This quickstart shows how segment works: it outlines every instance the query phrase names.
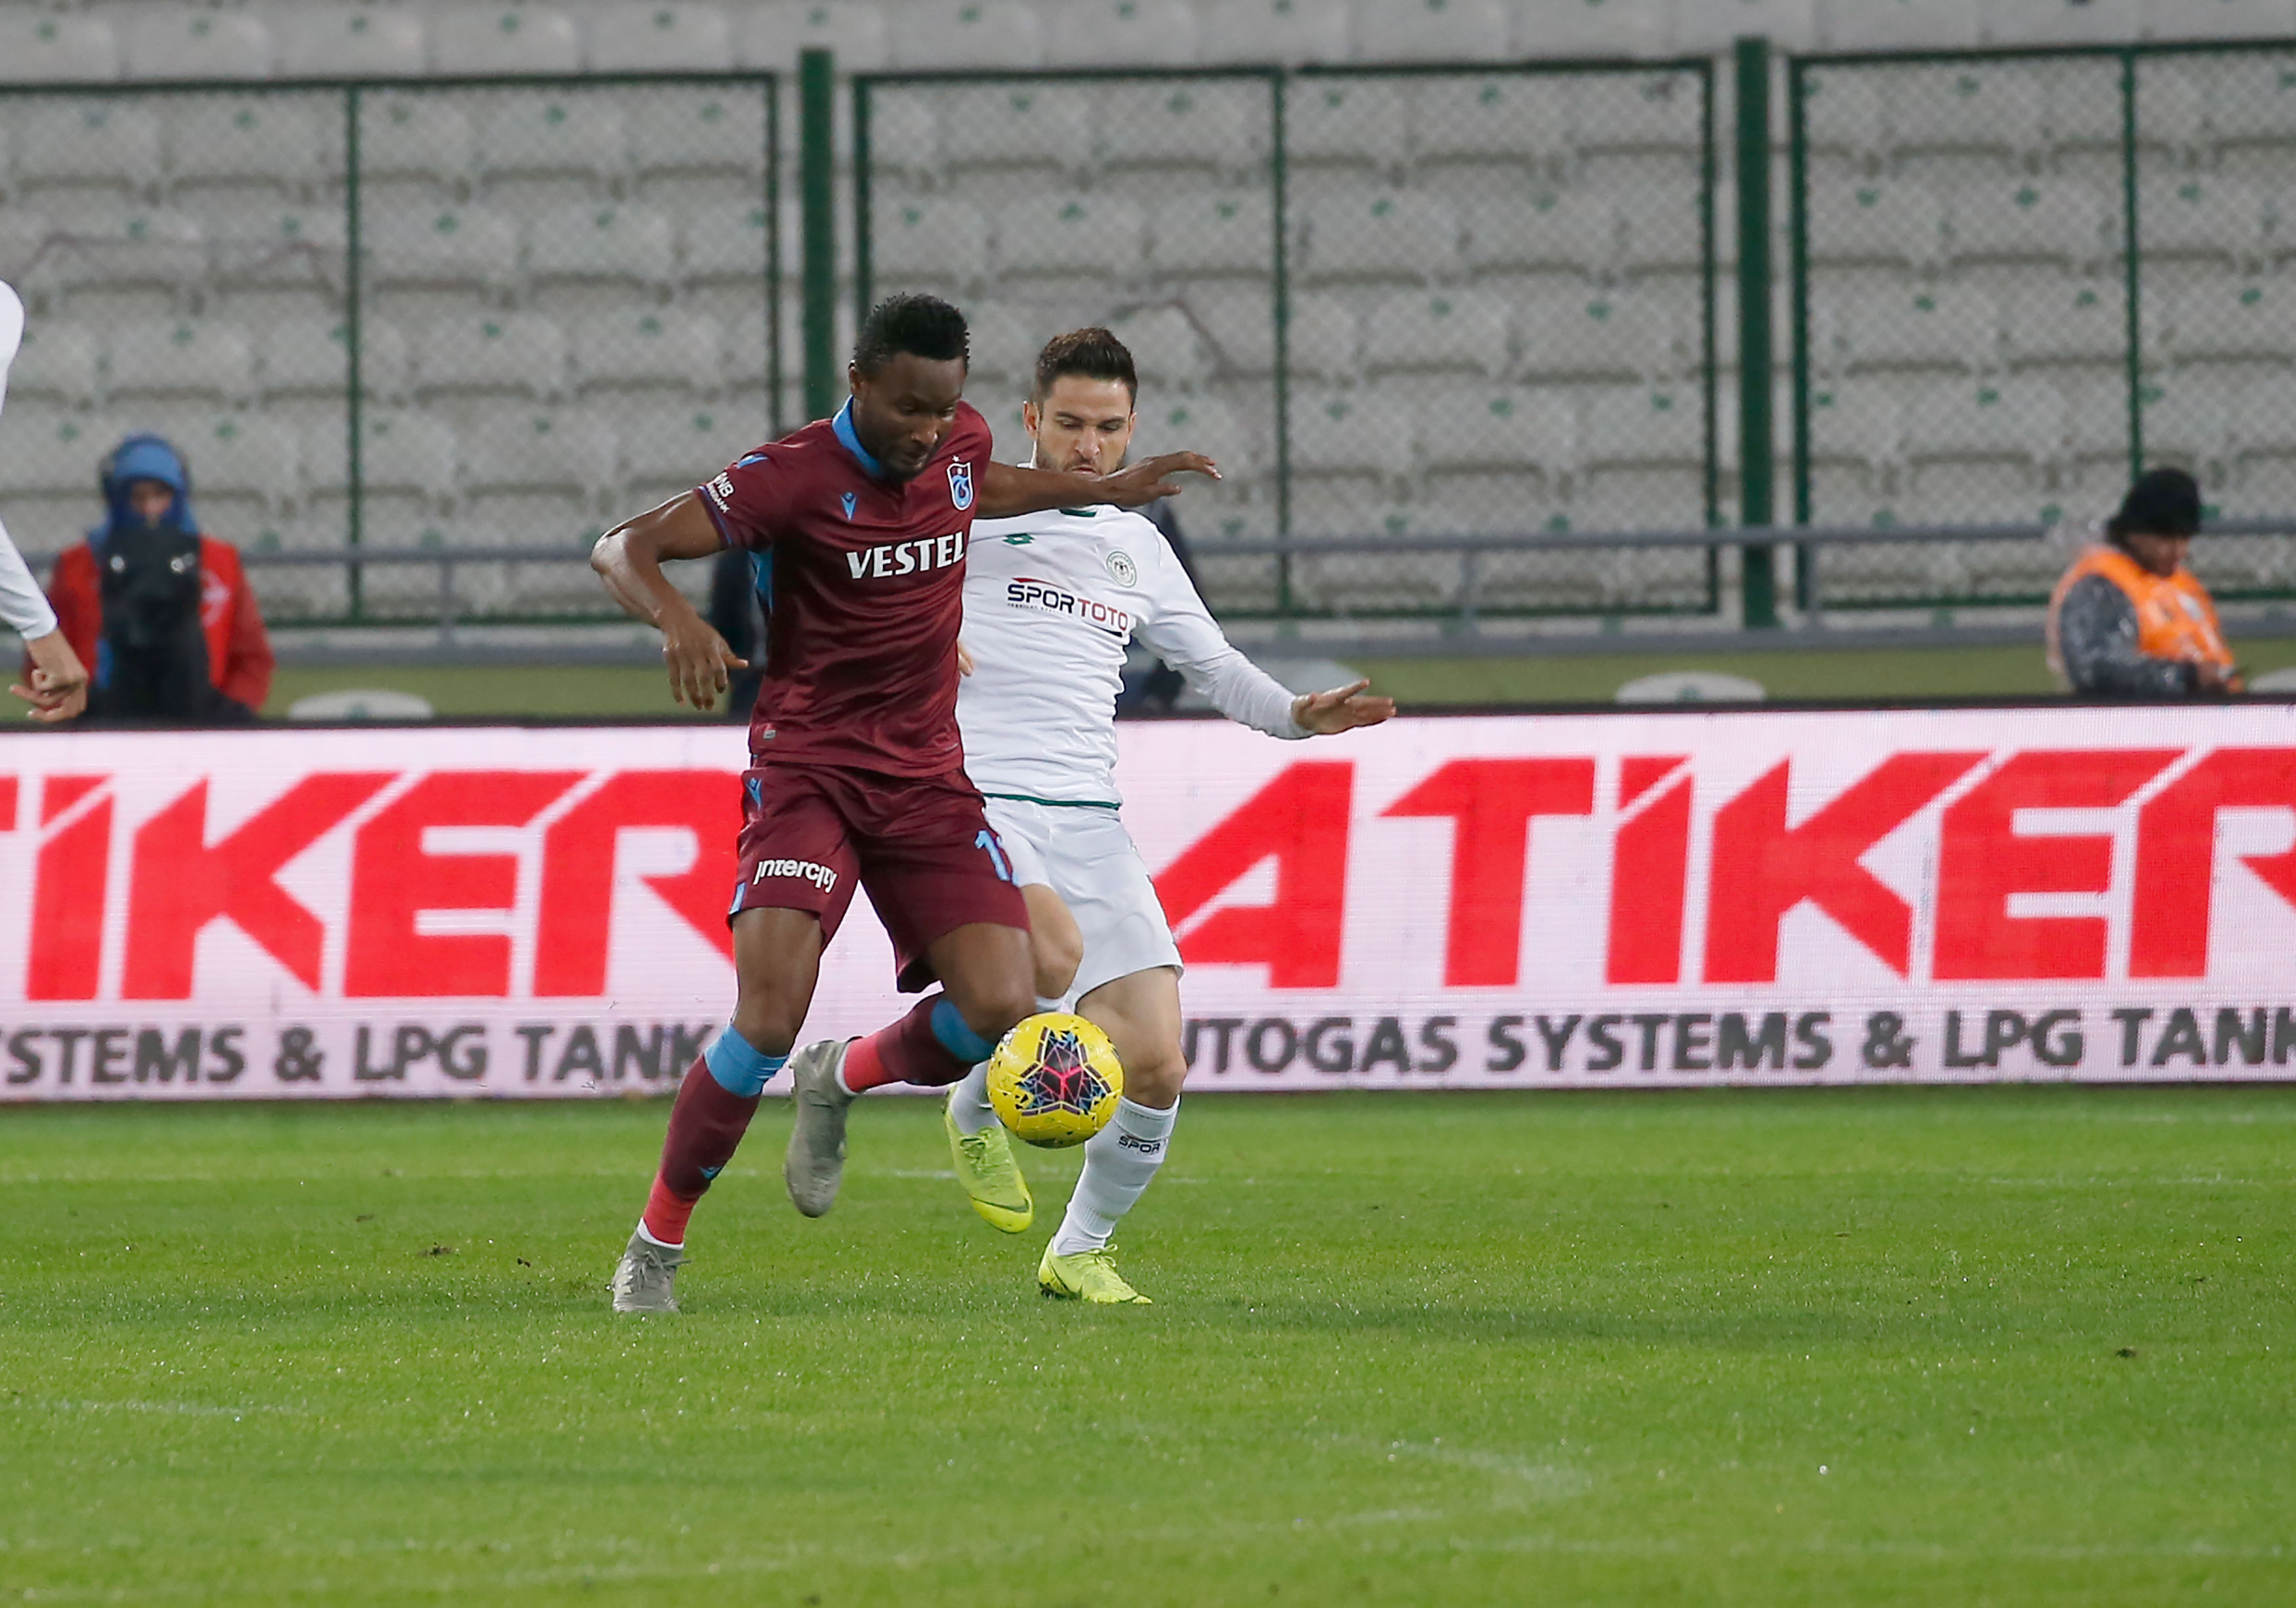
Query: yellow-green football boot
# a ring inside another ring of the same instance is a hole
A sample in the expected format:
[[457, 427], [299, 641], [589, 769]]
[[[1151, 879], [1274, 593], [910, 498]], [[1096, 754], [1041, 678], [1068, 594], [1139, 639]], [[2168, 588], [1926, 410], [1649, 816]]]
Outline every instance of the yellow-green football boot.
[[1049, 1243], [1040, 1262], [1037, 1277], [1042, 1294], [1054, 1299], [1080, 1299], [1091, 1304], [1152, 1304], [1150, 1299], [1136, 1290], [1117, 1271], [1114, 1265], [1115, 1247], [1111, 1245], [1099, 1250], [1067, 1256], [1055, 1255]]
[[1009, 1136], [1001, 1122], [992, 1122], [974, 1135], [964, 1135], [957, 1128], [945, 1102], [944, 1120], [956, 1173], [976, 1211], [992, 1226], [1011, 1235], [1025, 1232], [1033, 1222], [1033, 1197], [1013, 1154]]

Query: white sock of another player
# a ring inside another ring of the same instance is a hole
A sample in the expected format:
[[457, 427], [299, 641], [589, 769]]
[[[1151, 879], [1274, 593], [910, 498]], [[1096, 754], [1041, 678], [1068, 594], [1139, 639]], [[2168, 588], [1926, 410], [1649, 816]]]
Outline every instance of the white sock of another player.
[[1069, 1256], [1105, 1247], [1117, 1225], [1144, 1193], [1165, 1158], [1178, 1109], [1156, 1110], [1120, 1098], [1115, 1120], [1085, 1145], [1085, 1165], [1052, 1247], [1054, 1255]]
[[952, 1089], [948, 1109], [953, 1124], [960, 1134], [970, 1136], [996, 1124], [998, 1119], [988, 1095], [988, 1062], [977, 1063]]

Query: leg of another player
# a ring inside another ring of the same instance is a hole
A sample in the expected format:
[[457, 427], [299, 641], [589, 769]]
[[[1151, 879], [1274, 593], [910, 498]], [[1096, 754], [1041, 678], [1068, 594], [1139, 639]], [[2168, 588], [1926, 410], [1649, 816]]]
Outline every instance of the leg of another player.
[[857, 1096], [871, 1088], [898, 1081], [938, 1089], [958, 1082], [974, 1063], [987, 1058], [1000, 1038], [1033, 1009], [1029, 934], [1021, 928], [974, 922], [956, 928], [927, 946], [926, 957], [944, 987], [922, 999], [903, 1019], [861, 1039], [809, 1045], [792, 1062], [795, 1110], [783, 1176], [792, 1202], [803, 1215], [818, 1218], [832, 1209], [840, 1186], [848, 1110]]
[[[1021, 889], [1031, 922], [1029, 942], [1037, 1010], [1055, 1010], [1072, 983], [1083, 956], [1083, 938], [1073, 915], [1051, 886], [1029, 882]], [[970, 1136], [996, 1126], [997, 1120], [987, 1093], [987, 1062], [977, 1063], [952, 1090], [948, 1112], [950, 1123], [961, 1136]]]
[[1069, 1206], [1039, 1268], [1039, 1284], [1050, 1292], [1105, 1302], [1144, 1300], [1116, 1273], [1105, 1252], [1118, 1224], [1147, 1189], [1168, 1151], [1186, 1068], [1180, 1044], [1181, 1015], [1176, 970], [1158, 965], [1097, 986], [1078, 1003], [1078, 1013], [1106, 1030], [1124, 1067], [1125, 1091], [1113, 1120], [1085, 1145], [1085, 1164]]
[[851, 1095], [895, 1081], [940, 1088], [959, 1081], [972, 1065], [987, 1058], [1002, 1035], [1034, 1011], [1034, 971], [1028, 931], [985, 922], [958, 927], [927, 947], [927, 956], [944, 989], [923, 998], [900, 1021], [849, 1046], [838, 1079]]
[[615, 1305], [619, 1311], [676, 1310], [669, 1283], [681, 1255], [687, 1224], [697, 1202], [738, 1148], [766, 1085], [784, 1063], [811, 1001], [824, 944], [819, 920], [808, 911], [758, 907], [741, 914], [733, 923], [738, 989], [734, 1015], [684, 1076], [672, 1110], [660, 1166], [636, 1235], [615, 1279]]

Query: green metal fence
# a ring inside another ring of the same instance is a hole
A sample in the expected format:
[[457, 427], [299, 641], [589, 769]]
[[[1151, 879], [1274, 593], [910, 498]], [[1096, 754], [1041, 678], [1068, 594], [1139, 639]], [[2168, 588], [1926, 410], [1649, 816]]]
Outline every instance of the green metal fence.
[[[2201, 477], [2213, 517], [2255, 520], [2296, 515], [2296, 287], [2279, 272], [2296, 250], [2296, 43], [1796, 58], [1788, 70], [1794, 516], [1815, 525], [2068, 523], [2075, 529], [2110, 512], [2136, 470], [2177, 463]], [[1802, 592], [1833, 608], [2014, 603], [2043, 599], [2068, 558], [2062, 542], [2005, 539], [1804, 551]], [[2296, 544], [2282, 536], [2222, 536], [2198, 544], [2194, 563], [2220, 597], [2285, 596], [2296, 585]]]
[[[1026, 454], [1018, 415], [1036, 350], [1058, 331], [1103, 322], [1126, 337], [1143, 371], [1138, 448], [1197, 447], [1222, 461], [1225, 483], [1191, 491], [1179, 508], [1215, 605], [1231, 616], [1437, 616], [1712, 611], [1719, 594], [1711, 550], [1546, 544], [1541, 537], [1590, 530], [1698, 528], [1719, 523], [1728, 444], [1716, 389], [1716, 142], [1712, 63], [1703, 58], [1637, 65], [859, 76], [854, 82], [855, 308], [904, 288], [937, 291], [964, 305], [974, 326], [973, 399], [991, 417], [1004, 457]], [[1292, 537], [1377, 538], [1377, 548], [1283, 550]], [[1459, 537], [1521, 537], [1515, 544], [1443, 546]]]
[[[127, 431], [160, 431], [184, 448], [204, 525], [246, 552], [267, 615], [286, 623], [436, 619], [444, 601], [466, 619], [597, 617], [602, 601], [584, 562], [590, 541], [616, 515], [687, 488], [786, 423], [776, 80], [770, 75], [622, 77], [0, 89], [0, 275], [21, 291], [32, 313], [0, 431], [0, 506], [28, 552], [56, 552], [97, 519], [96, 463]], [[496, 554], [502, 562], [359, 563], [361, 554]]]

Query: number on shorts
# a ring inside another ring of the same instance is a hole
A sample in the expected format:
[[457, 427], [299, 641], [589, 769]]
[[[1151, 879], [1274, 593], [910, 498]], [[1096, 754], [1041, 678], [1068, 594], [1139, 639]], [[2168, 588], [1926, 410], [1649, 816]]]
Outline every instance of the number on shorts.
[[985, 827], [977, 836], [976, 844], [987, 852], [1000, 879], [1011, 883], [1015, 880], [1008, 859], [993, 831]]

